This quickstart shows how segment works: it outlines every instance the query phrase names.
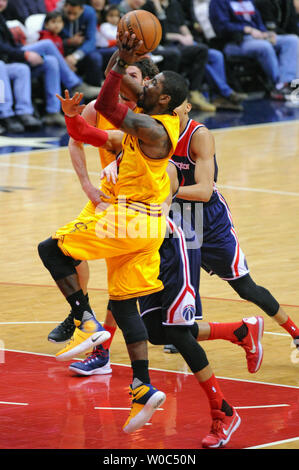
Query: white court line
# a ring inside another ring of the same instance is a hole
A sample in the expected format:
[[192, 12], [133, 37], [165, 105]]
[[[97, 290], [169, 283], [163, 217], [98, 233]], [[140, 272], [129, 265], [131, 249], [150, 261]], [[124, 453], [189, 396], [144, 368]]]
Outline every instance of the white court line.
[[284, 407], [288, 407], [292, 405], [286, 404], [277, 404], [275, 405], [268, 405], [250, 406], [241, 406], [243, 407], [234, 406], [235, 409], [251, 409], [268, 408]]
[[28, 321], [24, 322], [25, 321], [21, 322], [0, 322], [0, 325], [16, 325], [21, 324], [19, 325], [30, 324], [56, 324], [60, 322], [58, 321]]
[[288, 439], [285, 440], [275, 441], [268, 443], [263, 444], [261, 445], [244, 448], [245, 449], [257, 449], [266, 447], [276, 445], [284, 444], [292, 442], [299, 440], [299, 437], [296, 437]]
[[[55, 172], [64, 173], [75, 174], [74, 169], [70, 168], [59, 168], [43, 166], [32, 165], [15, 163], [5, 162], [0, 162], [0, 166], [5, 167], [11, 167], [41, 171]], [[274, 190], [262, 188], [258, 188], [242, 187], [230, 185], [219, 185], [218, 183], [217, 187], [219, 188], [235, 190], [240, 191], [255, 192], [260, 193], [273, 194], [287, 196], [292, 196], [299, 197], [299, 192], [290, 192], [286, 191]], [[100, 176], [100, 171], [96, 172], [92, 171], [88, 171], [90, 175], [95, 175]]]
[[255, 188], [243, 187], [228, 185], [221, 185], [217, 184], [218, 189], [219, 188], [235, 190], [242, 191], [255, 192], [259, 192], [264, 193], [281, 195], [288, 196], [294, 196], [299, 197], [299, 193], [297, 192], [292, 192], [276, 190], [267, 189], [259, 188]]
[[[118, 407], [94, 407], [94, 409], [101, 410], [123, 410], [130, 411], [131, 409], [132, 408]], [[156, 409], [156, 411], [164, 411], [164, 409], [163, 408], [160, 408]]]
[[264, 334], [268, 334], [272, 335], [281, 336], [290, 337], [290, 335], [286, 333], [269, 332], [268, 332], [264, 331]]
[[[59, 168], [33, 165], [23, 164], [14, 163], [6, 162], [1, 162], [0, 160], [0, 166], [7, 167], [12, 167], [26, 169], [42, 171], [58, 172], [65, 173], [70, 173], [75, 175], [75, 172], [73, 168]], [[99, 172], [95, 172], [89, 171], [89, 174], [96, 175], [100, 175], [100, 170]]]
[[274, 122], [269, 122], [256, 124], [239, 126], [226, 127], [222, 128], [212, 129], [208, 129], [213, 133], [220, 133], [224, 131], [230, 131], [237, 130], [237, 131], [241, 130], [256, 129], [262, 127], [279, 127], [284, 126], [289, 123], [299, 123], [299, 120], [295, 119], [297, 120], [293, 120]]
[[24, 406], [29, 405], [28, 403], [24, 403], [10, 402], [0, 401], [0, 404], [11, 405], [17, 405]]
[[[4, 322], [0, 322], [0, 325], [16, 325], [21, 324], [19, 325], [32, 324], [56, 324], [61, 322], [61, 320], [56, 320], [58, 321], [18, 321]], [[277, 336], [282, 336], [289, 337], [289, 334], [285, 333], [268, 332], [264, 331], [264, 334], [272, 335]]]
[[[236, 381], [249, 383], [256, 384], [268, 385], [273, 386], [285, 388], [299, 389], [298, 386], [278, 384], [252, 380], [224, 377], [217, 376], [217, 378], [222, 379]], [[11, 349], [4, 349], [4, 351], [35, 355], [55, 358], [56, 356], [52, 354], [41, 353], [37, 353], [28, 351], [17, 350]], [[188, 372], [172, 370], [163, 369], [155, 368], [148, 368], [151, 370], [162, 372], [166, 372], [183, 375], [190, 375], [194, 376], [192, 372]], [[115, 363], [111, 363], [111, 365], [126, 367], [131, 368], [131, 365], [127, 364]], [[78, 358], [78, 361], [83, 359]]]

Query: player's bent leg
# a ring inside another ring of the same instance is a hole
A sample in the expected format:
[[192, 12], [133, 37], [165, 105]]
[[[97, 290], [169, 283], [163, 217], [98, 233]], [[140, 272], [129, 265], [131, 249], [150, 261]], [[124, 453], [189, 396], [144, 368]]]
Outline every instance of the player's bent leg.
[[229, 280], [228, 282], [230, 285], [238, 294], [242, 299], [249, 301], [253, 303], [263, 310], [266, 314], [273, 317], [277, 313], [279, 309], [279, 304], [269, 291], [263, 287], [258, 285], [254, 282], [249, 274], [241, 277], [233, 280]]
[[277, 323], [289, 333], [294, 340], [294, 344], [298, 347], [299, 341], [299, 328], [290, 318], [279, 304], [278, 302], [266, 288], [258, 285], [254, 282], [249, 274], [245, 276], [228, 282], [234, 290], [238, 293], [241, 298], [251, 302], [258, 306], [260, 308]]
[[[48, 336], [48, 340], [52, 342], [59, 343], [65, 342], [71, 339], [75, 330], [74, 317], [74, 313], [72, 309], [69, 314], [63, 322], [62, 322], [50, 332]], [[87, 302], [89, 303], [89, 299], [87, 291], [87, 286], [88, 280], [86, 277], [89, 272], [87, 262], [83, 262], [80, 260], [72, 260], [79, 277], [79, 282], [82, 289], [85, 294]], [[83, 288], [82, 282], [83, 272], [85, 279], [85, 288]], [[83, 267], [82, 269], [82, 265], [86, 265]]]

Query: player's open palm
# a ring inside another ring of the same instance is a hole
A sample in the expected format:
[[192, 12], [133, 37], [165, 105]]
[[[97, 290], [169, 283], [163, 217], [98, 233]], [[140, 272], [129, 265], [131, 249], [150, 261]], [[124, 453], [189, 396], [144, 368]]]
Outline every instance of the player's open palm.
[[64, 114], [70, 117], [73, 117], [77, 115], [81, 114], [85, 107], [85, 105], [80, 104], [84, 95], [83, 94], [83, 93], [76, 92], [72, 98], [70, 98], [69, 91], [65, 89], [65, 98], [61, 97], [60, 95], [56, 94], [57, 98], [60, 100], [62, 108]]

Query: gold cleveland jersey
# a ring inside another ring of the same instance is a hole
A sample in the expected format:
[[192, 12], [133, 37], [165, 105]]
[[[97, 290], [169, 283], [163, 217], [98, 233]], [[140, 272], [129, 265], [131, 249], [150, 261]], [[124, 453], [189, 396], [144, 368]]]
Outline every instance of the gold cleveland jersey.
[[[113, 161], [115, 160], [115, 154], [109, 151], [102, 147], [98, 147], [101, 163], [102, 169], [103, 169]], [[116, 129], [111, 122], [107, 120], [104, 116], [97, 112], [97, 116], [96, 125], [97, 128], [105, 131], [110, 130]]]
[[141, 149], [139, 143], [138, 138], [127, 134], [124, 136], [122, 144], [122, 152], [118, 178], [115, 188], [115, 196], [120, 198], [124, 196], [127, 200], [136, 201], [148, 204], [152, 203], [157, 204], [162, 204], [168, 196], [170, 191], [170, 184], [168, 175], [166, 171], [169, 159], [172, 155], [176, 147], [179, 136], [179, 117], [176, 115], [151, 115], [152, 118], [162, 123], [168, 134], [172, 145], [169, 154], [163, 159], [150, 158], [145, 155]]

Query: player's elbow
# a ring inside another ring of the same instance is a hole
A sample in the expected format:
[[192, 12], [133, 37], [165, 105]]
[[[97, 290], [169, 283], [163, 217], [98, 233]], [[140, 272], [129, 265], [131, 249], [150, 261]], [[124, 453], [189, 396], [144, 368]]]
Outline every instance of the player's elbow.
[[79, 147], [81, 148], [82, 146], [82, 142], [72, 137], [70, 137], [68, 145], [69, 150], [71, 151], [78, 148]]
[[211, 198], [213, 191], [213, 186], [208, 186], [208, 188], [207, 186], [203, 192], [202, 201], [204, 202], [208, 202]]

